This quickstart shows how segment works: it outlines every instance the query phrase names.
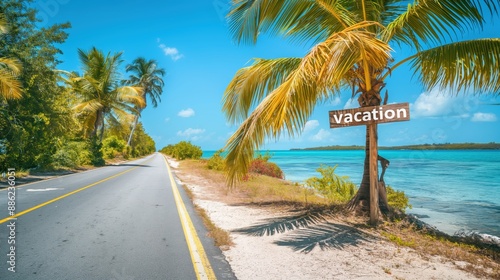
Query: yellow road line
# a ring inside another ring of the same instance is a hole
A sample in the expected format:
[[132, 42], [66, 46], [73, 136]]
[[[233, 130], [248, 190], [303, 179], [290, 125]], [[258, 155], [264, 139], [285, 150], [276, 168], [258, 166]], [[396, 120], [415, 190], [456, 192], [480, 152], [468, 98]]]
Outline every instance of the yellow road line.
[[181, 197], [168, 163], [164, 156], [165, 165], [166, 164], [172, 187], [172, 189], [182, 226], [188, 247], [190, 252], [191, 258], [197, 279], [210, 279], [208, 280], [216, 279], [215, 274], [209, 262], [202, 244], [197, 234], [193, 224]]
[[10, 220], [21, 216], [33, 211], [50, 204], [54, 202], [58, 201], [71, 195], [75, 194], [84, 190], [92, 187], [104, 182], [122, 175], [135, 169], [139, 167], [138, 166], [133, 168], [132, 168], [107, 178], [86, 186], [66, 194], [60, 196], [53, 199], [37, 205], [18, 213], [12, 216], [7, 217], [1, 220], [0, 219], [0, 224], [4, 223]]

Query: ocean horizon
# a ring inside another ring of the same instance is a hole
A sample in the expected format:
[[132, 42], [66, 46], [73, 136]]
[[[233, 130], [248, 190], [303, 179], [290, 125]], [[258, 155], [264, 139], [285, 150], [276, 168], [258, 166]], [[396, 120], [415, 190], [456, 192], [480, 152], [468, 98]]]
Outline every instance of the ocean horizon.
[[[385, 183], [397, 190], [404, 191], [409, 198], [412, 209], [407, 209], [406, 213], [415, 215], [425, 222], [448, 234], [454, 234], [460, 231], [488, 234], [500, 237], [500, 150], [380, 150], [378, 154], [391, 161], [384, 177]], [[349, 177], [352, 182], [359, 186], [362, 177], [364, 158], [364, 150], [345, 150], [341, 151], [333, 150], [270, 150], [262, 153], [269, 152], [272, 156], [270, 160], [279, 165], [285, 174], [286, 180], [302, 183], [308, 178], [320, 175], [316, 170], [322, 165], [337, 166], [336, 174]], [[216, 151], [204, 151], [203, 158], [209, 158]]]

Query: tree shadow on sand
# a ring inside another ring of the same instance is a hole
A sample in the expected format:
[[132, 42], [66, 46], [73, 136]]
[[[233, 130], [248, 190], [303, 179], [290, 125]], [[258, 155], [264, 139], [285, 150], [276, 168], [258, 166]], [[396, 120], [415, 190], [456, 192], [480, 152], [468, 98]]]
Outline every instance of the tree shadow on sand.
[[350, 226], [328, 222], [326, 223], [303, 229], [294, 232], [282, 240], [276, 241], [274, 243], [280, 246], [286, 246], [291, 248], [295, 251], [301, 252], [306, 254], [312, 251], [317, 246], [322, 250], [337, 249], [341, 249], [347, 246], [356, 246], [363, 242], [371, 242], [377, 239], [375, 237]]
[[272, 235], [307, 227], [313, 225], [324, 222], [327, 222], [325, 214], [321, 211], [310, 211], [297, 215], [266, 219], [261, 223], [251, 226], [239, 229], [233, 230], [235, 232], [253, 236], [257, 236]]
[[318, 246], [321, 250], [336, 249], [341, 249], [347, 246], [356, 246], [362, 242], [371, 242], [378, 238], [351, 226], [327, 221], [329, 214], [326, 214], [322, 211], [309, 211], [298, 215], [267, 219], [263, 222], [255, 225], [239, 229], [233, 230], [233, 232], [254, 236], [273, 235], [293, 231], [281, 240], [275, 241], [274, 245], [291, 247], [295, 251], [304, 253], [308, 253]]

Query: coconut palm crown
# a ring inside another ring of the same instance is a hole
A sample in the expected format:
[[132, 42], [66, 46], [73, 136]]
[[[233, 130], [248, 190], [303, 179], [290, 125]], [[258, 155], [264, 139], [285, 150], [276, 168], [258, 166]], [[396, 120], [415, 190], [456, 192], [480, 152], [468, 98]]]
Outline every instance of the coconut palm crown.
[[138, 108], [139, 114], [136, 115], [132, 125], [131, 131], [128, 140], [127, 145], [130, 145], [132, 138], [134, 132], [138, 122], [140, 114], [147, 105], [147, 98], [149, 97], [153, 106], [155, 109], [160, 101], [161, 103], [161, 95], [163, 90], [164, 82], [162, 78], [165, 74], [165, 69], [157, 67], [158, 63], [154, 60], [147, 60], [143, 57], [139, 57], [126, 67], [126, 71], [132, 73], [129, 77], [129, 79], [125, 81], [125, 84], [140, 87], [143, 89], [142, 95], [144, 99], [145, 106], [141, 108]]
[[[228, 16], [230, 30], [238, 43], [256, 43], [260, 34], [266, 33], [284, 37], [303, 44], [314, 43], [304, 58], [255, 59], [250, 66], [240, 69], [227, 87], [223, 97], [223, 111], [230, 122], [241, 125], [226, 143], [228, 175], [228, 183], [232, 186], [244, 176], [255, 151], [268, 139], [276, 139], [283, 135], [295, 136], [300, 134], [317, 104], [328, 100], [344, 92], [357, 96], [360, 107], [384, 104], [381, 92], [390, 74], [404, 64], [409, 65], [425, 89], [441, 88], [453, 92], [496, 94], [500, 93], [500, 38], [493, 38], [459, 41], [459, 35], [468, 30], [481, 29], [489, 16], [497, 16], [500, 5], [497, 0], [418, 0], [412, 1], [384, 0], [233, 0]], [[392, 46], [406, 46], [413, 50], [413, 55], [395, 62]], [[360, 191], [364, 190], [367, 182], [363, 182]], [[368, 171], [365, 163], [365, 176]]]
[[126, 86], [119, 86], [120, 79], [118, 69], [121, 62], [121, 53], [111, 54], [105, 55], [94, 47], [87, 52], [80, 49], [78, 51], [83, 70], [83, 75], [79, 76], [73, 73], [70, 74], [70, 78], [66, 80], [70, 85], [69, 89], [77, 95], [79, 99], [77, 104], [73, 108], [77, 114], [77, 117], [82, 120], [84, 132], [89, 137], [96, 137], [99, 131], [101, 141], [104, 134], [105, 123], [116, 125], [120, 125], [123, 123], [130, 123], [134, 113], [138, 113], [136, 108], [142, 108], [145, 104], [142, 96], [143, 90], [141, 87]]

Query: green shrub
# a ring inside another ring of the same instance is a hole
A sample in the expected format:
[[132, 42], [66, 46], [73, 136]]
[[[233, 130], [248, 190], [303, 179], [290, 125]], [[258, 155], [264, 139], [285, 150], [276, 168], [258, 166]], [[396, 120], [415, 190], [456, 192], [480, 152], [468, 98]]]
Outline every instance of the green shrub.
[[190, 159], [200, 159], [203, 153], [200, 147], [192, 144], [186, 141], [182, 141], [174, 145], [169, 145], [163, 148], [159, 151], [173, 157], [179, 160]]
[[389, 206], [390, 206], [403, 212], [404, 213], [407, 208], [412, 208], [412, 206], [409, 202], [409, 198], [407, 197], [403, 191], [399, 191], [395, 190], [391, 187], [388, 185], [386, 188], [387, 198]]
[[334, 173], [337, 166], [333, 167], [324, 165], [322, 165], [316, 170], [321, 174], [321, 178], [315, 177], [308, 178], [305, 183], [308, 186], [314, 189], [326, 198], [332, 203], [345, 203], [349, 201], [355, 194], [357, 190], [355, 184], [350, 181], [347, 176], [340, 176]]
[[116, 136], [110, 136], [103, 140], [102, 145], [102, 151], [104, 158], [108, 159], [112, 159], [119, 156], [124, 156], [124, 152], [126, 152], [126, 144], [125, 140], [120, 139]]
[[64, 141], [62, 144], [58, 145], [56, 152], [52, 155], [53, 165], [56, 168], [65, 168], [63, 167], [75, 168], [79, 166], [91, 164], [90, 153], [88, 149], [88, 143], [81, 141]]
[[218, 150], [208, 159], [207, 164], [207, 168], [213, 170], [221, 171], [225, 169], [225, 164], [223, 156], [221, 155], [223, 151], [224, 150]]
[[174, 147], [175, 146], [170, 144], [166, 146], [161, 149], [160, 152], [171, 156], [173, 153]]

